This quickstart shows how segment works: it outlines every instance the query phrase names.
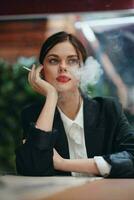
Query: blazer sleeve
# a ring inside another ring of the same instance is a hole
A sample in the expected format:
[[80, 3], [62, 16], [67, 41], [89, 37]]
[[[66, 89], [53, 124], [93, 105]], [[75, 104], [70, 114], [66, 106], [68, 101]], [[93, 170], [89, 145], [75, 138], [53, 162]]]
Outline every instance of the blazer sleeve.
[[116, 112], [115, 111], [115, 115], [112, 116], [118, 119], [117, 120], [115, 131], [115, 138], [113, 143], [114, 149], [114, 153], [112, 154], [103, 156], [104, 159], [112, 166], [111, 171], [108, 177], [111, 178], [134, 178], [134, 131], [128, 122], [126, 116], [125, 116], [121, 107], [119, 104], [113, 102], [114, 109]]
[[51, 176], [54, 174], [53, 157], [53, 148], [55, 144], [58, 133], [57, 130], [53, 130], [50, 132], [46, 132], [39, 129], [35, 128], [34, 123], [36, 119], [39, 112], [40, 111], [36, 112], [36, 110], [26, 109], [26, 110], [22, 112], [22, 120], [24, 133], [23, 138], [27, 139], [26, 140], [26, 143], [21, 145], [17, 148], [15, 152], [16, 154], [16, 168], [17, 172], [19, 175], [32, 176]]

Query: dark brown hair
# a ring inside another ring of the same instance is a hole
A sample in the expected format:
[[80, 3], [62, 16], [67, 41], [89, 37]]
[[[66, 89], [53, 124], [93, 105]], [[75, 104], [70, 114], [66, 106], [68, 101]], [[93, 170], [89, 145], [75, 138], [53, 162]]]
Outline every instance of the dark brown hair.
[[41, 48], [40, 54], [39, 56], [39, 60], [40, 64], [43, 64], [45, 57], [49, 50], [53, 48], [56, 44], [66, 41], [69, 41], [74, 47], [79, 58], [80, 53], [81, 54], [83, 62], [85, 62], [85, 61], [87, 57], [86, 49], [85, 48], [81, 42], [73, 35], [66, 32], [59, 32], [57, 33], [56, 33], [49, 37], [43, 44]]

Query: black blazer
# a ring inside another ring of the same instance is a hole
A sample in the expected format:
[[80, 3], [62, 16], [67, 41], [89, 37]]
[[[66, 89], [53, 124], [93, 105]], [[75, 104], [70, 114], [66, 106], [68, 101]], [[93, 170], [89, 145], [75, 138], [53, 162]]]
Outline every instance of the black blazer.
[[[110, 174], [108, 177], [125, 178], [130, 178], [134, 177], [134, 131], [130, 126], [125, 116], [122, 111], [121, 107], [115, 100], [111, 98], [107, 98], [97, 97], [93, 99], [87, 98], [84, 97], [84, 124], [85, 140], [87, 152], [88, 157], [91, 158], [95, 156], [101, 156], [112, 166]], [[24, 138], [26, 138], [26, 143], [21, 145], [16, 151], [16, 164], [17, 170], [19, 175], [38, 176], [65, 175], [72, 175], [68, 172], [54, 170], [53, 163], [53, 146], [63, 158], [69, 158], [69, 152], [67, 139], [63, 124], [59, 113], [57, 109], [56, 110], [54, 118], [53, 128], [52, 132], [47, 133], [38, 129], [33, 126], [36, 121], [42, 108], [43, 104], [39, 103], [27, 107], [23, 110], [22, 115], [22, 121], [24, 132]]]

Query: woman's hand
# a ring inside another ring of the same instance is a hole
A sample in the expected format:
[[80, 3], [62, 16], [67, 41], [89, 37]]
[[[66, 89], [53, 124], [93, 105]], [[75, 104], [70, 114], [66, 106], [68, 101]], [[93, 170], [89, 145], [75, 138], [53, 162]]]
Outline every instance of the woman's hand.
[[63, 170], [64, 172], [64, 167], [65, 159], [60, 156], [54, 148], [54, 153], [53, 158], [54, 168], [57, 170]]
[[43, 68], [43, 66], [36, 67], [38, 68], [36, 69], [35, 70], [35, 65], [33, 65], [32, 69], [29, 73], [28, 78], [28, 80], [33, 89], [40, 94], [44, 96], [48, 96], [49, 94], [53, 95], [52, 94], [57, 97], [58, 95], [56, 90], [53, 86], [43, 79], [41, 77], [41, 71]]

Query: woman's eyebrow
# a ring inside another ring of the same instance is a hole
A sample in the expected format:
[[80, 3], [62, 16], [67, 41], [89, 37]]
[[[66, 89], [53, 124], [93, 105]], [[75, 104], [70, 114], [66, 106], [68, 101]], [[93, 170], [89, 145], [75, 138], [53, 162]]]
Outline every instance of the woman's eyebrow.
[[[46, 57], [50, 58], [48, 57], [54, 57], [59, 58], [59, 55], [55, 54], [50, 54]], [[74, 58], [72, 57], [78, 58], [78, 56], [76, 55], [69, 55], [66, 57], [70, 58]]]
[[54, 54], [50, 54], [46, 57], [60, 57], [58, 55]]
[[78, 56], [76, 55], [68, 55], [67, 57], [71, 58], [74, 57], [78, 58]]

